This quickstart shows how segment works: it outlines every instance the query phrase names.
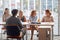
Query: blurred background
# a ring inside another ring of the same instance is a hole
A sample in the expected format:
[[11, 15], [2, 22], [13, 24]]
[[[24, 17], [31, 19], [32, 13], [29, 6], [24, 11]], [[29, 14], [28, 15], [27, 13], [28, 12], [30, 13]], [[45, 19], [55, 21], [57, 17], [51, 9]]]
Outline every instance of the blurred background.
[[[28, 20], [30, 13], [32, 10], [36, 10], [37, 12], [37, 14], [38, 18], [42, 19], [42, 17], [46, 14], [44, 14], [46, 9], [49, 9], [51, 11], [52, 15], [54, 18], [54, 25], [53, 29], [54, 35], [59, 35], [59, 31], [58, 20], [58, 0], [0, 0], [0, 22], [2, 22], [2, 16], [5, 8], [9, 8], [10, 13], [11, 15], [11, 10], [14, 9], [22, 10], [24, 14], [25, 15], [27, 20]], [[0, 31], [1, 29], [2, 25], [1, 27], [0, 25]], [[26, 14], [27, 14], [27, 15], [26, 16]]]

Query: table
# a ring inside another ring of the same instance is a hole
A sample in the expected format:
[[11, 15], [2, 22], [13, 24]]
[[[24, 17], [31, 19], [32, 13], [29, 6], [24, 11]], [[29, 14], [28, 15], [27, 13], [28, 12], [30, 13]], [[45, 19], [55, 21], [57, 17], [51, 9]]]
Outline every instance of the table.
[[38, 30], [39, 30], [39, 40], [53, 40], [53, 25], [42, 25], [44, 26], [40, 26]]
[[33, 25], [38, 26], [39, 38], [39, 40], [53, 40], [53, 27], [54, 23], [52, 22], [43, 22], [40, 24], [36, 24], [26, 23], [29, 25]]
[[[22, 22], [23, 25], [27, 25], [26, 26], [27, 29], [29, 25], [33, 25], [38, 26], [38, 31], [39, 29], [38, 33], [39, 31], [39, 40], [53, 40], [53, 27], [54, 23], [52, 22], [41, 22], [41, 24], [33, 24], [26, 22]], [[7, 23], [3, 22], [0, 22], [0, 25], [5, 25]], [[46, 39], [46, 35], [49, 34], [50, 34], [49, 39]], [[43, 35], [44, 35], [44, 36], [43, 37]], [[42, 37], [41, 38], [41, 36], [42, 36]], [[45, 37], [45, 38], [44, 39], [44, 37]], [[27, 40], [27, 39], [26, 38], [26, 40]]]

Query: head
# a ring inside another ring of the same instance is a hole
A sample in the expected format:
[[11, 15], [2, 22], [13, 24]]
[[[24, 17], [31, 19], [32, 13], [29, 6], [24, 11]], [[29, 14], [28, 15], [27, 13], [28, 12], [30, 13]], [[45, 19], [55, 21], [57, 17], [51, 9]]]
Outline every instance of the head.
[[34, 17], [36, 16], [36, 10], [34, 10], [31, 12], [31, 16]]
[[9, 9], [7, 8], [5, 8], [5, 10], [4, 14], [9, 14]]
[[23, 11], [20, 10], [19, 12], [19, 16], [21, 16], [22, 18], [23, 14]]
[[51, 14], [49, 10], [45, 10], [46, 17], [47, 16], [51, 16]]
[[18, 12], [18, 10], [17, 9], [13, 9], [12, 12], [12, 16], [16, 16]]

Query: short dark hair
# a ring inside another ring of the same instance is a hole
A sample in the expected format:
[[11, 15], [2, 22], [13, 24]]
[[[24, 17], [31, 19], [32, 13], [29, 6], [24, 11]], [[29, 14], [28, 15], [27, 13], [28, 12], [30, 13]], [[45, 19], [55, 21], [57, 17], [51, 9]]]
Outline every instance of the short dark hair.
[[13, 9], [12, 11], [12, 15], [15, 16], [17, 15], [18, 11], [17, 9]]

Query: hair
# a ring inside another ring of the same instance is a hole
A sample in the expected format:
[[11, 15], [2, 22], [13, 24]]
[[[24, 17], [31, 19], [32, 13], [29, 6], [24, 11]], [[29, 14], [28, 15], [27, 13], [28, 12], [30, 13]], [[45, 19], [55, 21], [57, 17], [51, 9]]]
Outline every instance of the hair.
[[5, 8], [5, 10], [10, 10], [7, 8]]
[[35, 15], [34, 14], [35, 11], [36, 13], [36, 10], [32, 10], [30, 17], [31, 16]]
[[48, 13], [51, 15], [50, 11], [48, 9], [46, 10], [44, 11]]
[[10, 9], [6, 8], [5, 9], [4, 14], [6, 14], [5, 11]]
[[21, 9], [19, 12], [23, 13], [23, 11]]
[[23, 11], [21, 10], [20, 9], [19, 14], [22, 13], [23, 15]]
[[12, 15], [15, 16], [17, 15], [18, 11], [17, 9], [13, 9], [12, 11]]

